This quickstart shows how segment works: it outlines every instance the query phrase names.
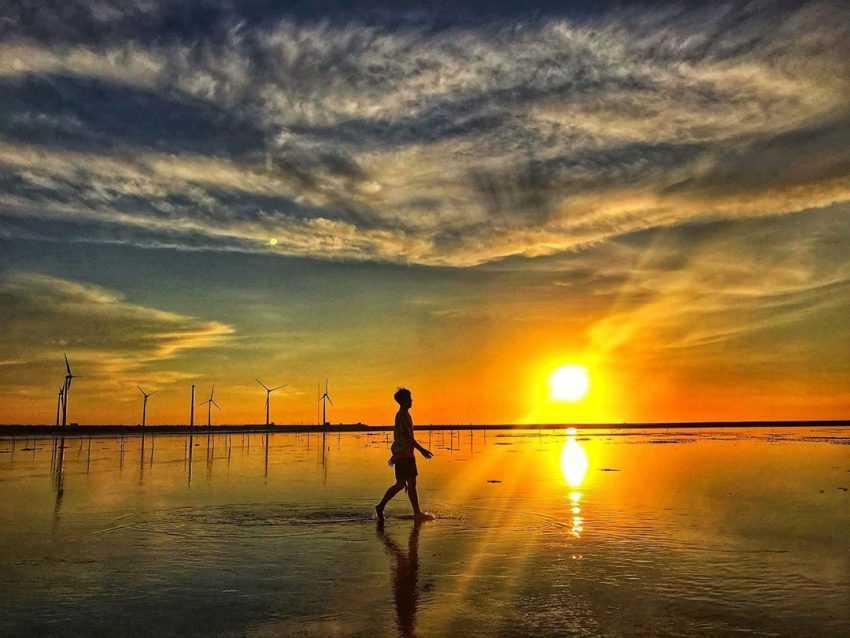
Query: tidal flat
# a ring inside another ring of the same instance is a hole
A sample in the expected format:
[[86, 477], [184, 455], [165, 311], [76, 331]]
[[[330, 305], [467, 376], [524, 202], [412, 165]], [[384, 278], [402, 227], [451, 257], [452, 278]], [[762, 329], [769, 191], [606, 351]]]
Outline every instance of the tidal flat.
[[686, 636], [763, 635], [776, 636], [850, 636], [850, 430], [829, 427], [741, 429], [420, 431], [419, 439], [436, 454], [433, 460], [418, 459], [420, 499], [436, 520], [415, 524], [404, 492], [389, 503], [385, 525], [376, 524], [373, 507], [392, 480], [387, 433], [222, 434], [125, 436], [21, 437], [0, 439], [0, 636]]

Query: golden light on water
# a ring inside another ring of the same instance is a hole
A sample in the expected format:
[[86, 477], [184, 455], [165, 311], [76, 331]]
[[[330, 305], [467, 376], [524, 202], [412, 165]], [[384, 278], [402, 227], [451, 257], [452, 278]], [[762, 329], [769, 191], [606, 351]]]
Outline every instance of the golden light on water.
[[587, 370], [584, 366], [571, 364], [563, 366], [555, 370], [550, 377], [549, 381], [551, 398], [555, 400], [573, 402], [581, 400], [588, 392], [590, 385], [589, 375]]
[[579, 487], [583, 482], [589, 466], [589, 462], [586, 452], [576, 440], [574, 434], [575, 430], [571, 428], [572, 432], [568, 431], [568, 437], [561, 452], [561, 469], [564, 479], [569, 487], [575, 488]]
[[584, 518], [582, 514], [581, 502], [582, 494], [579, 488], [585, 479], [589, 466], [588, 456], [584, 449], [576, 439], [577, 428], [569, 427], [567, 431], [567, 439], [562, 449], [561, 456], [561, 470], [565, 481], [572, 490], [569, 494], [571, 521], [570, 534], [578, 539], [584, 530]]

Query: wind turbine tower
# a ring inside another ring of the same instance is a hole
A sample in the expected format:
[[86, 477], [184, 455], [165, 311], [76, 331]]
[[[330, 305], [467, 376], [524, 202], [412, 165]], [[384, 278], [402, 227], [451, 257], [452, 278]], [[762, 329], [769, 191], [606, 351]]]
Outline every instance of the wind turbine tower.
[[332, 400], [328, 393], [328, 380], [326, 379], [325, 391], [319, 399], [322, 404], [322, 424], [325, 428], [329, 426], [326, 416], [326, 403], [329, 402], [332, 406], [334, 405]]
[[141, 425], [144, 428], [146, 424], [146, 408], [149, 397], [153, 395], [155, 392], [147, 393], [139, 386], [137, 387], [143, 396], [143, 407]]
[[59, 387], [58, 394], [57, 408], [56, 417], [56, 426], [60, 426], [60, 421], [62, 414], [64, 399], [64, 391], [65, 387], [64, 384]]
[[206, 401], [202, 402], [201, 405], [208, 405], [208, 428], [211, 428], [211, 409], [213, 405], [219, 409], [222, 407], [215, 401], [214, 396], [214, 384], [211, 388], [210, 398]]
[[270, 397], [271, 393], [282, 388], [286, 387], [286, 384], [271, 388], [267, 387], [261, 380], [257, 379], [255, 380], [263, 387], [266, 392], [265, 407], [265, 425], [268, 427], [270, 424]]
[[65, 354], [64, 357], [66, 368], [66, 374], [63, 387], [62, 410], [62, 425], [63, 427], [67, 425], [67, 415], [70, 391], [72, 381], [75, 376], [72, 372], [67, 354]]

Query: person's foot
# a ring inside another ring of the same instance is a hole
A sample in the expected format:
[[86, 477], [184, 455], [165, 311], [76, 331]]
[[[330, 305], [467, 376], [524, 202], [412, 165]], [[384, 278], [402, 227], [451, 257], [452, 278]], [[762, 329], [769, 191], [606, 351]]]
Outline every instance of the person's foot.
[[379, 505], [376, 505], [375, 508], [377, 519], [380, 523], [384, 521], [384, 510], [383, 506]]
[[417, 521], [429, 521], [434, 520], [435, 517], [431, 514], [420, 511], [414, 514], [414, 519]]

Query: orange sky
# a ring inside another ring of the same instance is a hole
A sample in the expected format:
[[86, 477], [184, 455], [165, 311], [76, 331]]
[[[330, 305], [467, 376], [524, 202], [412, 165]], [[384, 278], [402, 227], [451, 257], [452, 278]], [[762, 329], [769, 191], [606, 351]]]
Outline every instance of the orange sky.
[[[330, 378], [331, 422], [391, 423], [395, 409], [391, 394], [402, 383], [413, 390], [417, 423], [600, 422], [681, 420], [847, 418], [850, 414], [847, 325], [841, 321], [850, 298], [819, 282], [839, 271], [772, 258], [776, 266], [756, 269], [777, 251], [796, 249], [801, 232], [815, 237], [832, 217], [811, 215], [763, 222], [773, 236], [789, 235], [788, 243], [762, 246], [745, 236], [753, 252], [744, 251], [736, 224], [716, 230], [710, 240], [690, 241], [689, 261], [669, 270], [679, 248], [679, 230], [634, 237], [569, 255], [523, 263], [515, 269], [439, 270], [349, 264], [329, 265], [279, 262], [278, 258], [132, 251], [131, 261], [146, 277], [136, 279], [138, 288], [122, 294], [103, 275], [112, 263], [125, 263], [128, 249], [109, 249], [78, 269], [73, 278], [18, 273], [6, 276], [0, 288], [9, 328], [2, 346], [0, 422], [49, 423], [55, 419], [56, 391], [64, 374], [62, 352], [69, 353], [75, 375], [70, 406], [71, 420], [83, 423], [137, 423], [142, 402], [136, 384], [156, 393], [149, 402], [148, 423], [184, 423], [188, 419], [189, 385], [197, 383], [198, 401], [205, 399], [213, 382], [222, 410], [213, 413], [213, 423], [257, 423], [263, 420], [264, 392], [254, 380], [289, 386], [272, 396], [272, 420], [281, 423], [315, 423], [317, 382]], [[557, 367], [571, 363], [587, 366], [592, 384], [586, 398], [573, 403], [551, 400], [548, 378]], [[736, 261], [717, 261], [717, 250], [740, 250]], [[203, 290], [210, 262], [218, 285]], [[196, 420], [205, 422], [207, 412], [197, 405]], [[147, 276], [166, 283], [160, 287], [147, 286]], [[266, 272], [259, 281], [250, 273]]]

